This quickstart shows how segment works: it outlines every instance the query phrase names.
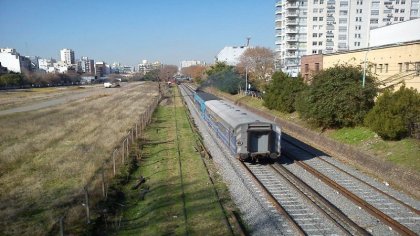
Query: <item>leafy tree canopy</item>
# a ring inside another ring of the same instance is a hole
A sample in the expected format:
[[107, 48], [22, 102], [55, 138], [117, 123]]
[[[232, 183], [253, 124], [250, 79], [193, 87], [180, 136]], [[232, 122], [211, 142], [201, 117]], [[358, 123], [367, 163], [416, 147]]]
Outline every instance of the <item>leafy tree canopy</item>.
[[296, 102], [296, 110], [300, 113], [301, 117], [320, 127], [327, 128], [337, 128], [356, 125], [362, 123], [366, 114], [374, 106], [374, 99], [377, 93], [377, 86], [374, 78], [369, 73], [366, 77], [365, 87], [363, 89], [361, 80], [363, 75], [361, 68], [349, 65], [337, 65], [326, 70], [321, 71], [313, 77], [313, 83], [298, 98]]
[[296, 78], [292, 78], [286, 74], [282, 72], [277, 72], [273, 74], [272, 79], [267, 87], [266, 92], [263, 98], [264, 100], [264, 105], [270, 109], [280, 110], [278, 111], [290, 113], [295, 111], [295, 101], [300, 92], [305, 89], [305, 85], [301, 77]]
[[417, 90], [403, 86], [399, 90], [393, 93], [388, 91], [379, 96], [375, 105], [371, 111], [367, 115], [365, 119], [365, 125], [375, 132], [384, 139], [400, 139], [408, 136], [412, 124], [416, 123], [420, 123], [420, 94]]

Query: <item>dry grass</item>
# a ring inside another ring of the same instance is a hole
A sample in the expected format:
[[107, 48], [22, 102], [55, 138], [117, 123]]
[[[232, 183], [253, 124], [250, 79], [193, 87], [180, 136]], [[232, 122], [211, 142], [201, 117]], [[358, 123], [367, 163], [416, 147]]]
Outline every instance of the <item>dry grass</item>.
[[32, 112], [20, 113], [0, 117], [0, 186], [1, 190], [0, 195], [0, 232], [13, 235], [41, 233], [48, 229], [50, 222], [56, 219], [58, 211], [54, 209], [71, 200], [72, 195], [79, 192], [105, 159], [109, 158], [114, 147], [118, 145], [120, 140], [132, 126], [150, 103], [152, 99], [158, 95], [157, 87], [153, 82], [140, 85], [130, 85], [116, 93], [103, 96], [96, 94], [88, 98], [75, 101], [68, 104]]
[[78, 86], [70, 87], [53, 87], [41, 88], [21, 89], [0, 91], [0, 110], [4, 110], [16, 107], [17, 106], [28, 105], [33, 103], [63, 96], [71, 94], [86, 92], [88, 90], [97, 90], [103, 87], [100, 85], [93, 85], [95, 86], [77, 87]]

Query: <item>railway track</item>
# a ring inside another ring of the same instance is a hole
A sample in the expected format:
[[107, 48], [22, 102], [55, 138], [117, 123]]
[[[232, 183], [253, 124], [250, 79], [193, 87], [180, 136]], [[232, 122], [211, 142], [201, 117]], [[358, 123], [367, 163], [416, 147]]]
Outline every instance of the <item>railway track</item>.
[[[418, 235], [420, 232], [420, 218], [418, 210], [393, 196], [346, 171], [326, 160], [326, 158], [313, 158], [308, 160], [308, 156], [302, 156], [302, 151], [314, 157], [314, 153], [289, 140], [284, 140], [288, 145], [285, 152], [288, 157], [294, 160], [296, 164], [335, 190], [379, 220], [401, 235]], [[303, 162], [302, 159], [307, 159]]]
[[[280, 215], [286, 220], [293, 230], [293, 234], [304, 235], [320, 234], [325, 235], [370, 235], [371, 232], [361, 227], [347, 216], [336, 206], [330, 202], [293, 173], [279, 163], [260, 165], [241, 162], [235, 159], [227, 157], [225, 158], [234, 165], [239, 165], [252, 180], [258, 188], [258, 193], [263, 195]], [[319, 154], [286, 140], [282, 140], [288, 144], [285, 154], [294, 161], [301, 168], [314, 176], [362, 208], [374, 217], [390, 227], [395, 232], [402, 235], [418, 235], [420, 224], [419, 210], [390, 195], [368, 183], [336, 166], [325, 158], [313, 158]]]

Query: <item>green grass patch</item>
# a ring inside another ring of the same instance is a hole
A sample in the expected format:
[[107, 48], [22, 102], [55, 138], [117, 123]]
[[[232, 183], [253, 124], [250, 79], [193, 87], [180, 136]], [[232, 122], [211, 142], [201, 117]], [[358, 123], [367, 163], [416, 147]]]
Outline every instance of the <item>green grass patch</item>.
[[[199, 153], [195, 149], [195, 135], [189, 125], [185, 110], [179, 97], [164, 106], [160, 106], [154, 114], [154, 121], [147, 129], [145, 133], [142, 153], [143, 157], [140, 163], [140, 167], [134, 174], [138, 179], [139, 175], [146, 177], [147, 181], [141, 188], [148, 190], [143, 201], [140, 197], [141, 190], [132, 190], [133, 180], [124, 189], [126, 200], [121, 222], [116, 234], [123, 235], [230, 235], [229, 229], [224, 222], [224, 215], [215, 195]], [[182, 184], [178, 158], [178, 145], [180, 154], [182, 173]]]
[[327, 135], [332, 138], [338, 141], [349, 144], [354, 145], [358, 145], [373, 139], [375, 138], [375, 133], [369, 130], [368, 128], [364, 127], [355, 127], [353, 128], [344, 128], [336, 130], [332, 130], [327, 132]]

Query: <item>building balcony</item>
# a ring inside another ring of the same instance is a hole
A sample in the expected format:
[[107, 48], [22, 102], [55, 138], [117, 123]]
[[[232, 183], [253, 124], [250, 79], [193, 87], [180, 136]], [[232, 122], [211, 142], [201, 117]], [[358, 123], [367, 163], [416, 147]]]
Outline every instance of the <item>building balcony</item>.
[[294, 17], [298, 17], [299, 16], [299, 12], [297, 11], [287, 11], [285, 15], [287, 16], [285, 17], [293, 18]]
[[298, 37], [286, 37], [286, 41], [291, 42], [297, 42], [298, 41]]
[[286, 20], [285, 24], [288, 25], [298, 25], [299, 23], [299, 21], [295, 19], [293, 20]]
[[299, 8], [299, 3], [297, 2], [293, 3], [289, 3], [285, 5], [288, 9], [295, 9]]
[[285, 46], [287, 51], [296, 51], [297, 50], [297, 46], [295, 45], [287, 45]]
[[286, 34], [296, 34], [299, 32], [295, 29], [286, 29]]
[[297, 59], [298, 58], [298, 54], [297, 53], [295, 54], [287, 54], [283, 57], [286, 59]]

